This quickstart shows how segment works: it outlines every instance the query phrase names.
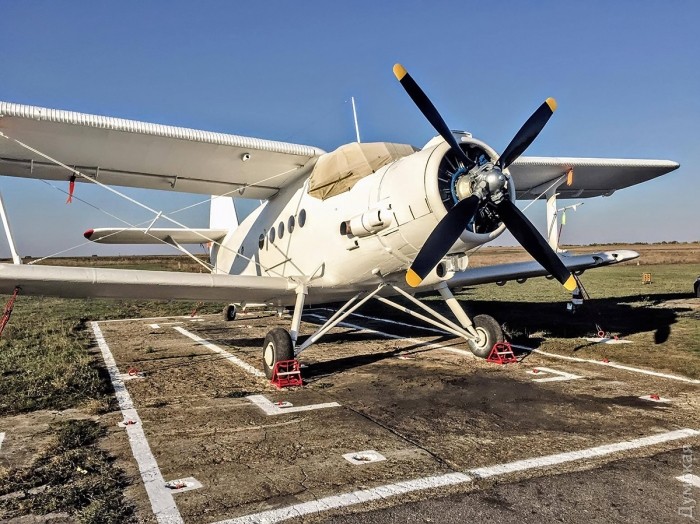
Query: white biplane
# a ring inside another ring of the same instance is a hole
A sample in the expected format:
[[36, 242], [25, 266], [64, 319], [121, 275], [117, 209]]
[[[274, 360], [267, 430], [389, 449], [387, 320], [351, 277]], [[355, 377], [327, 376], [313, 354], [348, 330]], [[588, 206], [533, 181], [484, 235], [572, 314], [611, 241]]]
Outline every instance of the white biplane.
[[[155, 210], [151, 227], [93, 229], [84, 236], [99, 243], [167, 243], [184, 251], [183, 244], [210, 243], [210, 262], [207, 273], [191, 273], [32, 265], [0, 264], [0, 293], [10, 293], [18, 286], [23, 294], [87, 297], [177, 299], [229, 302], [228, 317], [235, 317], [235, 305], [253, 304], [293, 308], [291, 329], [272, 328], [263, 342], [263, 364], [268, 377], [276, 362], [295, 357], [368, 300], [377, 299], [465, 339], [474, 354], [484, 357], [503, 335], [498, 322], [485, 314], [470, 318], [453, 295], [454, 288], [542, 276], [557, 279], [569, 292], [577, 291], [577, 274], [587, 269], [615, 264], [639, 256], [628, 250], [572, 256], [557, 252], [557, 198], [583, 198], [606, 195], [672, 171], [680, 166], [673, 161], [520, 156], [540, 132], [557, 107], [554, 99], [547, 99], [516, 134], [502, 154], [466, 132], [451, 131], [422, 90], [399, 63], [393, 73], [439, 135], [420, 148], [398, 143], [350, 143], [328, 153], [316, 147], [0, 102], [0, 175], [96, 183], [116, 192], [114, 185], [212, 195], [210, 229], [190, 229]], [[535, 261], [469, 268], [469, 253], [499, 236], [507, 228]], [[345, 302], [331, 318], [301, 344], [297, 344], [303, 306], [333, 302]], [[515, 205], [516, 199], [533, 199], [547, 198], [547, 241]], [[413, 295], [428, 291], [439, 292], [454, 316], [452, 321]], [[265, 201], [239, 224], [235, 208], [236, 199], [257, 199]], [[151, 228], [157, 218], [170, 220], [180, 228]], [[391, 299], [400, 295], [416, 306], [407, 309]]]

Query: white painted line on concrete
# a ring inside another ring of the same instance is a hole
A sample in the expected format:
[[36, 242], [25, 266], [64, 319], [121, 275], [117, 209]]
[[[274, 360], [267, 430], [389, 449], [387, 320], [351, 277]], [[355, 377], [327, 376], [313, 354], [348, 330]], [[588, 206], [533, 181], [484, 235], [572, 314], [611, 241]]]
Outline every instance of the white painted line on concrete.
[[697, 475], [689, 474], [690, 473], [675, 477], [678, 480], [684, 483], [693, 485], [694, 486], [700, 488], [700, 479]]
[[0, 450], [1, 450], [3, 442], [4, 442], [5, 436], [5, 432], [0, 432]]
[[550, 374], [556, 376], [550, 377], [533, 379], [533, 382], [546, 382], [565, 381], [578, 379], [582, 378], [581, 376], [561, 371], [555, 370], [551, 368], [538, 366], [532, 370], [528, 371], [529, 374], [537, 375], [544, 374]]
[[[379, 335], [388, 338], [399, 340], [403, 340], [432, 349], [438, 349], [455, 353], [473, 358], [477, 358], [469, 351], [459, 349], [446, 346], [442, 344], [428, 342], [418, 339], [388, 333], [345, 322], [339, 322], [338, 326], [348, 327], [362, 331]], [[321, 315], [313, 314], [307, 314], [307, 316], [315, 317], [323, 321], [327, 321], [327, 318]]]
[[214, 352], [220, 354], [234, 364], [240, 367], [245, 371], [257, 377], [265, 377], [265, 374], [232, 354], [200, 337], [178, 326], [173, 328], [175, 330], [191, 339]]
[[353, 492], [319, 499], [282, 508], [221, 521], [215, 524], [251, 524], [274, 523], [311, 514], [317, 514], [330, 510], [383, 499], [417, 491], [471, 482], [472, 478], [462, 473], [450, 473], [442, 475], [416, 479]]
[[169, 320], [179, 318], [191, 318], [190, 315], [183, 315], [181, 316], [167, 316], [149, 317], [131, 318], [121, 319], [101, 320], [100, 323], [116, 323], [125, 322], [142, 321], [146, 321]]
[[469, 483], [478, 478], [486, 478], [531, 469], [537, 469], [609, 455], [623, 451], [631, 450], [700, 435], [700, 431], [689, 429], [675, 431], [653, 435], [648, 437], [571, 452], [552, 455], [470, 470], [463, 473], [453, 473], [410, 480], [323, 498], [307, 502], [221, 521], [215, 524], [248, 524], [273, 523], [312, 514], [316, 515], [329, 510], [345, 507], [413, 492], [453, 485]]
[[156, 324], [149, 324], [149, 328], [150, 327], [153, 329], [160, 329], [160, 325]]
[[289, 402], [285, 402], [278, 404], [272, 402], [263, 395], [252, 395], [245, 398], [261, 409], [266, 415], [271, 416], [307, 411], [322, 409], [333, 407], [340, 407], [340, 404], [336, 402], [316, 404], [294, 407]]
[[133, 455], [137, 462], [140, 473], [155, 516], [159, 523], [168, 524], [175, 524], [184, 523], [172, 495], [166, 487], [164, 479], [149, 445], [142, 427], [141, 421], [123, 381], [116, 363], [97, 322], [92, 322], [91, 326], [101, 352], [113, 386], [124, 420], [135, 420], [136, 424], [127, 426], [126, 430]]
[[578, 358], [546, 352], [538, 349], [529, 349], [533, 352], [554, 358], [583, 363], [588, 363], [610, 367], [627, 371], [649, 375], [658, 377], [668, 379], [696, 384], [700, 384], [700, 380], [690, 378], [676, 375], [672, 375], [634, 367], [609, 362]]
[[700, 431], [689, 429], [682, 429], [665, 433], [658, 434], [643, 438], [590, 448], [582, 450], [562, 453], [541, 457], [516, 461], [489, 467], [473, 469], [468, 472], [478, 478], [486, 478], [521, 471], [546, 467], [582, 460], [596, 458], [621, 452], [659, 444], [676, 440], [700, 435]]

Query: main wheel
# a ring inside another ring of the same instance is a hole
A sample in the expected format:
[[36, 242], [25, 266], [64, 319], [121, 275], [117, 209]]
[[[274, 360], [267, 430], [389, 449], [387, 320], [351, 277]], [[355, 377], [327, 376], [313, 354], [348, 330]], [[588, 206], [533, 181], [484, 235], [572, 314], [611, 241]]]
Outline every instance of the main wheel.
[[479, 340], [469, 340], [468, 343], [470, 349], [474, 355], [482, 358], [486, 358], [495, 344], [504, 341], [503, 333], [500, 324], [492, 317], [488, 315], [476, 315], [473, 320], [473, 325], [479, 336]]
[[237, 313], [237, 309], [235, 305], [233, 304], [229, 304], [224, 308], [223, 312], [223, 316], [225, 321], [231, 321], [235, 320]]
[[275, 365], [279, 361], [294, 360], [294, 350], [292, 340], [289, 332], [282, 328], [274, 328], [268, 332], [265, 338], [263, 348], [263, 364], [265, 373], [268, 378], [272, 378], [272, 372]]

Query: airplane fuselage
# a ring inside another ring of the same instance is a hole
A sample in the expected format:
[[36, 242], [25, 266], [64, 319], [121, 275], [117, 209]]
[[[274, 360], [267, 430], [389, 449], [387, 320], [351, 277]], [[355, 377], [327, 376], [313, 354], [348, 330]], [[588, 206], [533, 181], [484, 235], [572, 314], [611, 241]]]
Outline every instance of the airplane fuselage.
[[[385, 279], [404, 286], [403, 273], [446, 211], [437, 182], [438, 168], [449, 147], [443, 140], [431, 142], [420, 151], [399, 159], [360, 179], [350, 190], [323, 200], [308, 193], [309, 178], [303, 178], [286, 188], [257, 209], [223, 240], [222, 247], [213, 251], [212, 256], [218, 272], [231, 274], [296, 277], [308, 280], [309, 302], [328, 300], [331, 295], [339, 299], [356, 294], [358, 289], [373, 287]], [[464, 254], [499, 235], [504, 228], [500, 227], [490, 233], [482, 234], [466, 230], [450, 251], [453, 261], [452, 270], [465, 269], [467, 260]], [[423, 287], [430, 287], [449, 277], [449, 268], [438, 268], [423, 282]], [[484, 144], [464, 134], [463, 141], [478, 145], [493, 158], [497, 154]]]

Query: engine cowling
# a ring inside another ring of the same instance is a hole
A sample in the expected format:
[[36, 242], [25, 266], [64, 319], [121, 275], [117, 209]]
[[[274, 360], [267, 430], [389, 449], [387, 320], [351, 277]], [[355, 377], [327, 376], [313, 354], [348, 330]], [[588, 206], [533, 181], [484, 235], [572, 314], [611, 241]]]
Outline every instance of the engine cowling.
[[[459, 169], [456, 156], [447, 143], [438, 138], [440, 142], [426, 167], [426, 194], [440, 220], [458, 201], [470, 196], [473, 190], [468, 173]], [[460, 236], [461, 243], [470, 248], [491, 241], [504, 231], [505, 227], [488, 206], [482, 206], [472, 221], [466, 225], [465, 230]], [[489, 163], [494, 163], [499, 159], [496, 151], [485, 143], [464, 132], [453, 132], [460, 146], [470, 160], [476, 164], [475, 170]], [[504, 169], [503, 174], [506, 178], [507, 199], [515, 200], [515, 187], [508, 171]]]

